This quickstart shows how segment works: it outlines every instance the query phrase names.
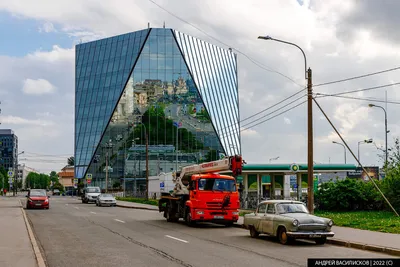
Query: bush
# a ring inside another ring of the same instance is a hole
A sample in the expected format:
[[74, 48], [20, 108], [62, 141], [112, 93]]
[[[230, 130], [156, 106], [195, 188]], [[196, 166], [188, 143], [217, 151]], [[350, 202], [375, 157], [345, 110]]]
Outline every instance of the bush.
[[[343, 180], [338, 180], [335, 182], [331, 181], [322, 184], [319, 189], [315, 194], [315, 202], [319, 210], [338, 211], [372, 210], [378, 210], [384, 207], [381, 195], [380, 194], [375, 187], [372, 182], [365, 182], [361, 180], [347, 178]], [[375, 182], [379, 184], [379, 180]]]

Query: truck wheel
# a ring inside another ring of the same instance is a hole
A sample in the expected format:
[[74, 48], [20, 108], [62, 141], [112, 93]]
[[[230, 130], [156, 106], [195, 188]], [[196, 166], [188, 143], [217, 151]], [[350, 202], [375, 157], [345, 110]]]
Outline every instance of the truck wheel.
[[168, 205], [167, 207], [166, 216], [167, 222], [176, 222], [180, 219], [178, 217], [177, 219], [173, 209]]
[[192, 218], [190, 208], [187, 208], [185, 217], [185, 221], [188, 226], [194, 226], [195, 222], [191, 220], [193, 219]]

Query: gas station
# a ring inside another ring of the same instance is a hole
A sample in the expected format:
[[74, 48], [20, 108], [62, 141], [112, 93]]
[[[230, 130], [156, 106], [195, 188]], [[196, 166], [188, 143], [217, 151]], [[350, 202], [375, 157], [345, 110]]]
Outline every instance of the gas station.
[[[242, 190], [241, 195], [241, 206], [245, 209], [254, 209], [261, 199], [293, 199], [303, 201], [304, 199], [304, 195], [307, 195], [308, 181], [307, 164], [245, 164], [242, 169], [242, 174], [237, 177], [237, 183]], [[344, 173], [356, 171], [356, 165], [352, 164], [314, 164], [314, 191], [318, 188], [319, 181], [318, 176], [321, 173]]]

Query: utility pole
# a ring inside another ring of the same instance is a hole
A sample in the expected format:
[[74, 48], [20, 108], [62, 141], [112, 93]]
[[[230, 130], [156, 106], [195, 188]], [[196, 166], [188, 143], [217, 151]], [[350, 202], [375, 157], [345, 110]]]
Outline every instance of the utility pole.
[[293, 43], [273, 38], [270, 36], [259, 36], [258, 39], [269, 40], [275, 41], [297, 47], [302, 53], [304, 57], [305, 77], [308, 81], [307, 86], [308, 108], [308, 208], [311, 214], [314, 212], [314, 206], [313, 177], [313, 140], [312, 105], [313, 98], [312, 95], [312, 72], [309, 67], [307, 71], [307, 61], [306, 56], [304, 52], [301, 47]]
[[146, 200], [148, 200], [148, 196], [149, 190], [148, 192], [149, 186], [149, 167], [148, 163], [149, 165], [148, 154], [148, 137], [146, 133], [145, 132], [146, 136], [146, 196]]
[[314, 191], [313, 158], [313, 120], [312, 103], [313, 99], [312, 92], [312, 69], [308, 68], [307, 74], [307, 78], [308, 84], [307, 82], [308, 114], [308, 208], [311, 214], [315, 213], [314, 212]]

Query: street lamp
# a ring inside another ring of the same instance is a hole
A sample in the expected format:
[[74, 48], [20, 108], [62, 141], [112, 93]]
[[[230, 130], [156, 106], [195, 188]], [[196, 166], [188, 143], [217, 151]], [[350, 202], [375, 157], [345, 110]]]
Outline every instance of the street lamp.
[[138, 124], [142, 124], [144, 126], [145, 132], [146, 151], [146, 194], [145, 198], [147, 201], [148, 197], [148, 193], [149, 181], [149, 176], [148, 163], [149, 165], [148, 156], [148, 142], [147, 129], [144, 123], [142, 122], [138, 122]]
[[374, 104], [370, 104], [367, 106], [371, 107], [375, 107], [380, 108], [384, 111], [385, 117], [385, 166], [387, 165], [388, 161], [388, 153], [387, 136], [388, 132], [387, 127], [387, 113], [385, 109], [381, 106], [380, 106]]
[[305, 78], [307, 81], [308, 119], [308, 178], [308, 208], [311, 214], [314, 212], [314, 179], [313, 174], [314, 170], [313, 161], [313, 137], [312, 104], [312, 72], [309, 67], [307, 71], [307, 61], [306, 56], [303, 50], [297, 45], [293, 43], [273, 38], [269, 36], [259, 36], [258, 39], [269, 40], [275, 41], [297, 47], [302, 53], [304, 58], [305, 72]]
[[373, 139], [371, 137], [370, 139], [364, 140], [358, 142], [358, 160], [360, 163], [360, 144], [363, 143], [373, 143]]
[[343, 146], [344, 150], [344, 161], [346, 165], [346, 149], [344, 145], [335, 141], [332, 141], [332, 143], [337, 144]]

